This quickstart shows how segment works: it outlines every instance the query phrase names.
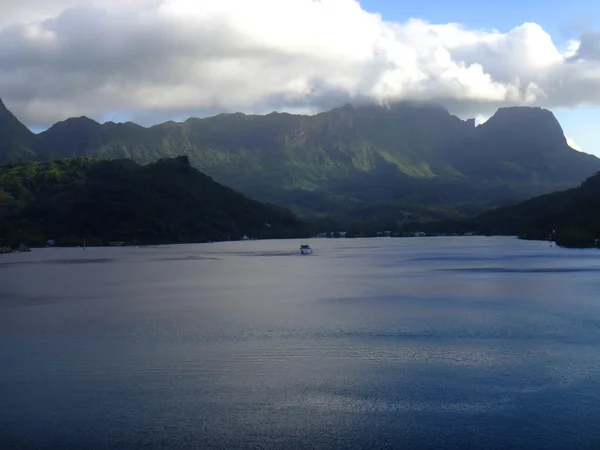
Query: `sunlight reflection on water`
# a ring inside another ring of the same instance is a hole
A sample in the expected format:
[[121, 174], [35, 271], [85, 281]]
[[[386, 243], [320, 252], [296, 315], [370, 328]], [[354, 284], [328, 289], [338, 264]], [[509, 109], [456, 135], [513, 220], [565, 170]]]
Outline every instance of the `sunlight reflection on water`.
[[0, 264], [0, 439], [1, 448], [257, 448], [597, 448], [600, 444], [600, 281], [600, 254], [596, 251], [567, 250], [512, 238], [467, 238], [339, 240], [312, 240], [313, 255], [299, 256], [299, 241], [259, 241], [171, 246], [71, 249], [38, 249], [30, 253], [3, 255]]

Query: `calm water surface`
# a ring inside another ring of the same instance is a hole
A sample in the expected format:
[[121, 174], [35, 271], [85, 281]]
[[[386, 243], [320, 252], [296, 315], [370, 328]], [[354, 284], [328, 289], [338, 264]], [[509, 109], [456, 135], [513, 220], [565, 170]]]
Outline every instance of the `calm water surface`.
[[138, 248], [48, 249], [0, 256], [0, 448], [51, 449], [192, 448], [217, 449], [294, 448], [600, 449], [600, 251], [552, 248], [548, 243], [475, 237], [353, 240], [313, 240], [314, 255], [299, 256], [299, 241], [262, 241]]

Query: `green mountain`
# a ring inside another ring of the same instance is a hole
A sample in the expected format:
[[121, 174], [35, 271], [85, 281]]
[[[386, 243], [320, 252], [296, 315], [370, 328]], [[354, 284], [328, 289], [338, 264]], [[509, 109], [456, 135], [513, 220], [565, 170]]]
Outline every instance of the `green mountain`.
[[545, 184], [556, 186], [574, 183], [579, 184], [586, 178], [600, 169], [598, 165], [599, 159], [591, 155], [575, 151], [569, 147], [560, 124], [551, 112], [540, 108], [513, 107], [502, 108], [482, 126], [476, 128], [470, 136], [457, 145], [446, 148], [446, 160], [461, 173], [474, 179], [499, 179], [510, 181]]
[[589, 178], [579, 187], [537, 197], [510, 207], [499, 208], [482, 214], [472, 222], [478, 232], [486, 234], [495, 234], [518, 235], [523, 238], [534, 239], [553, 239], [560, 245], [578, 247], [598, 246], [598, 239], [600, 239], [600, 173]]
[[26, 162], [0, 168], [0, 236], [3, 245], [41, 245], [48, 239], [55, 239], [58, 244], [81, 244], [85, 237], [90, 244], [112, 241], [128, 241], [142, 244], [150, 243], [198, 242], [242, 238], [245, 234], [251, 238], [276, 238], [299, 237], [307, 234], [307, 226], [288, 211], [252, 200], [217, 183], [191, 166], [186, 156], [173, 159], [164, 159], [142, 167], [131, 160], [98, 160], [87, 158], [72, 158], [49, 162]]
[[523, 239], [544, 240], [554, 240], [558, 245], [570, 247], [600, 247], [600, 172], [588, 179], [578, 187], [539, 196], [511, 206], [496, 208], [469, 219], [437, 221], [426, 223], [409, 223], [393, 231], [402, 234], [409, 235], [417, 231], [421, 231], [431, 235], [456, 233], [461, 234], [469, 232], [482, 235], [503, 235], [518, 236]]
[[573, 150], [567, 144], [561, 127], [551, 112], [538, 108], [502, 108], [485, 124], [475, 127], [474, 121], [463, 121], [437, 106], [405, 102], [386, 107], [376, 105], [346, 106], [312, 116], [273, 113], [265, 115], [225, 114], [203, 119], [191, 118], [182, 123], [169, 122], [147, 128], [131, 123], [99, 123], [84, 117], [71, 119], [58, 123], [35, 137], [35, 151], [38, 158], [48, 160], [77, 156], [114, 159], [129, 158], [144, 164], [166, 157], [187, 155], [193, 165], [218, 181], [256, 199], [288, 207], [302, 216], [338, 218], [342, 221], [448, 219], [476, 214], [488, 208], [511, 203], [537, 195], [575, 186], [600, 169], [600, 160], [596, 157]]

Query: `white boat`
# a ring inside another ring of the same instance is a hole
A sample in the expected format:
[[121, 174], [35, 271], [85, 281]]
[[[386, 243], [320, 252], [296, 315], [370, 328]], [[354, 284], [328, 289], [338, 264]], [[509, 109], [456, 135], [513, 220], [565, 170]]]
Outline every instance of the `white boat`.
[[300, 246], [300, 250], [301, 254], [310, 254], [313, 252], [312, 248], [308, 245], [304, 245], [304, 244]]

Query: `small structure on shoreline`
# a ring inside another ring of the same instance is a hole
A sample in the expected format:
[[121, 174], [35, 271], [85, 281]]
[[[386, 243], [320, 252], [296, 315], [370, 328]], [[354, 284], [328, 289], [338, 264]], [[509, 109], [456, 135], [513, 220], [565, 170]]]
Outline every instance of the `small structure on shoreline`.
[[0, 247], [0, 254], [14, 253], [25, 252], [30, 252], [31, 250], [30, 248], [21, 243], [16, 249], [9, 247]]

